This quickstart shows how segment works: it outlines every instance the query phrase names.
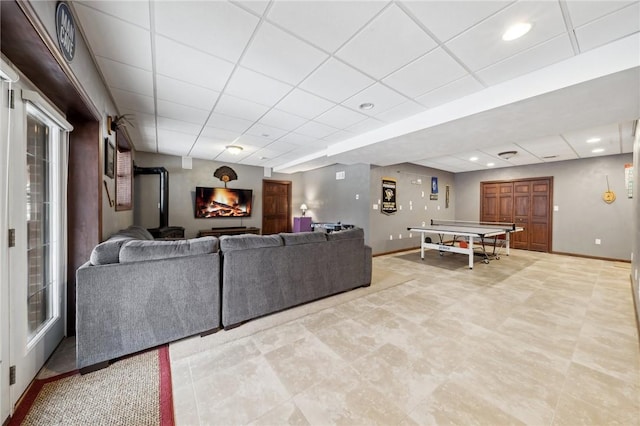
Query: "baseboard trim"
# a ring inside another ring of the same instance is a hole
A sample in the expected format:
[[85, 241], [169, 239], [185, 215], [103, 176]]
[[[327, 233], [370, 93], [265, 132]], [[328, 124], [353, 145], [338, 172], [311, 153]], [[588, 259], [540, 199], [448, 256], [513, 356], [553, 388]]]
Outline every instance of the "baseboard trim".
[[563, 255], [567, 256], [584, 258], [597, 260], [612, 261], [628, 263], [632, 263], [631, 262], [630, 260], [623, 259], [611, 258], [595, 256], [572, 253], [570, 253], [553, 251], [549, 254]]
[[385, 252], [373, 254], [373, 257], [375, 257], [393, 254], [399, 253], [420, 249], [420, 246], [416, 246], [418, 247], [413, 247], [400, 249], [387, 252]]
[[637, 332], [639, 337], [638, 338], [638, 344], [640, 349], [640, 318], [638, 308], [632, 275], [630, 273], [629, 277], [630, 281], [630, 285], [632, 296], [634, 310], [636, 321]]

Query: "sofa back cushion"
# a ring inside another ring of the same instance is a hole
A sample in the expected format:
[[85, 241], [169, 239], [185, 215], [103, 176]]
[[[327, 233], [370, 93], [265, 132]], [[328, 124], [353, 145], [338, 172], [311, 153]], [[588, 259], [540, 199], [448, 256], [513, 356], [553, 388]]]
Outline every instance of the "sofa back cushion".
[[120, 250], [123, 244], [129, 241], [136, 240], [152, 240], [154, 239], [147, 229], [136, 225], [132, 225], [125, 229], [120, 230], [113, 234], [105, 241], [94, 247], [90, 256], [90, 263], [93, 265], [101, 265], [114, 263], [118, 263]]
[[332, 232], [327, 234], [327, 240], [332, 241], [350, 239], [364, 239], [364, 232], [362, 228], [352, 228], [344, 230]]
[[220, 249], [223, 253], [226, 252], [267, 247], [276, 247], [284, 245], [282, 239], [279, 235], [269, 235], [263, 236], [248, 234], [236, 235], [220, 236]]
[[124, 243], [120, 251], [119, 259], [120, 263], [164, 259], [213, 253], [218, 251], [218, 238], [212, 236], [185, 240], [158, 241], [136, 240], [132, 240]]
[[299, 245], [313, 243], [326, 242], [327, 240], [326, 234], [321, 232], [303, 232], [299, 233], [279, 233], [283, 241], [285, 246]]

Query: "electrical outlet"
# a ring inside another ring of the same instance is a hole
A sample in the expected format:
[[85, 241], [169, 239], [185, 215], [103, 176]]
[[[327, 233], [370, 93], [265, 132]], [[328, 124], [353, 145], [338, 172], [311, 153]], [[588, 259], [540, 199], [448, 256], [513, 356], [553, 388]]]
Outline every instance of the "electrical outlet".
[[595, 244], [598, 245], [602, 244], [601, 243], [601, 239], [597, 238], [595, 240]]

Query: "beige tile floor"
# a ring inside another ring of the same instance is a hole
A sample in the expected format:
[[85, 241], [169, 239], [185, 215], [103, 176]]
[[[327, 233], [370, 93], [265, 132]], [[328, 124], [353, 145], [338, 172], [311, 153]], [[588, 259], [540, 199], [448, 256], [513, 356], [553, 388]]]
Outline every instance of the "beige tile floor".
[[177, 425], [314, 425], [513, 424], [546, 425], [609, 424], [640, 425], [640, 367], [639, 344], [629, 281], [629, 264], [513, 250], [511, 255], [485, 265], [477, 261], [473, 270], [465, 268], [466, 256], [430, 253], [422, 263], [417, 252], [375, 257], [373, 286], [320, 300], [202, 338], [196, 337], [171, 344], [171, 354], [175, 413]]
[[[186, 339], [171, 345], [174, 402], [177, 425], [393, 424], [406, 425], [421, 424], [640, 425], [640, 367], [639, 344], [629, 284], [629, 264], [513, 250], [512, 255], [486, 265], [477, 262], [473, 271], [466, 268], [466, 258], [428, 252], [424, 262], [413, 252], [374, 258], [373, 286], [344, 293], [249, 322], [243, 326], [206, 337]], [[75, 342], [72, 337], [61, 344], [38, 377], [43, 378], [75, 368]]]

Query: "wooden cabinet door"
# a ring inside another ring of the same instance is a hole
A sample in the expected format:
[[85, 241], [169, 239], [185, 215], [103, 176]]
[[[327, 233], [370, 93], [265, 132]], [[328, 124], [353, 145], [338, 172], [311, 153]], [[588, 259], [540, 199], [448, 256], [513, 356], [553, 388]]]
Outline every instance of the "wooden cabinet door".
[[539, 180], [531, 181], [531, 189], [530, 226], [529, 239], [530, 237], [529, 250], [548, 252], [550, 250], [551, 232], [550, 207], [551, 197], [551, 183], [550, 179]]
[[291, 232], [291, 182], [281, 181], [273, 181], [263, 180], [263, 207], [262, 230], [262, 235], [274, 234], [282, 232]]
[[483, 222], [493, 222], [498, 221], [499, 211], [499, 189], [498, 184], [492, 183], [481, 183], [481, 216], [480, 220]]
[[499, 197], [498, 205], [499, 209], [497, 222], [504, 222], [508, 223], [513, 222], [513, 185], [512, 181], [507, 183], [500, 183], [498, 187], [499, 193], [498, 197]]
[[530, 213], [531, 185], [529, 181], [516, 181], [514, 184], [514, 221], [517, 226], [524, 228], [522, 232], [515, 233], [511, 236], [512, 246], [519, 249], [529, 249]]

